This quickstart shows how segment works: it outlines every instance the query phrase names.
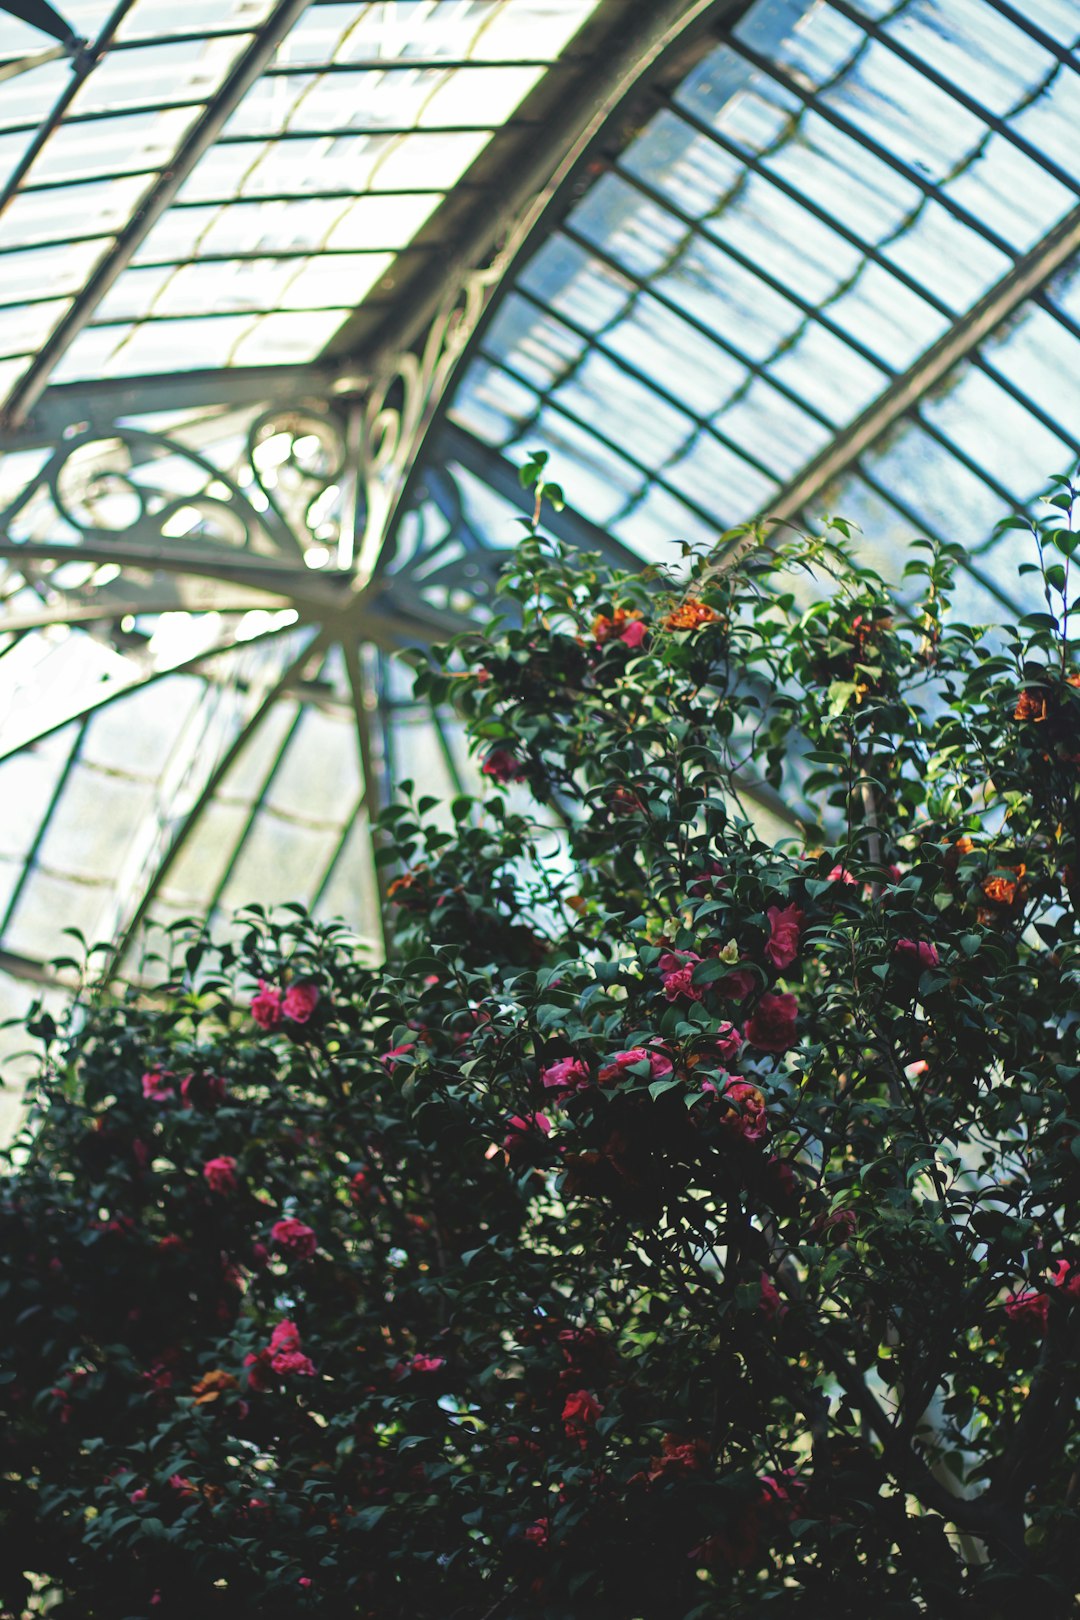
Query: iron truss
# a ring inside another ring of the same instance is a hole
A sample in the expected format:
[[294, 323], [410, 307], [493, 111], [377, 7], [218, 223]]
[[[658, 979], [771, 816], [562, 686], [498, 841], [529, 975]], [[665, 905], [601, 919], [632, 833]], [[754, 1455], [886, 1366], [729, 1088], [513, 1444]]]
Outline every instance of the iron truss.
[[[513, 464], [446, 419], [447, 404], [504, 290], [580, 175], [599, 136], [627, 113], [643, 80], [679, 70], [706, 46], [705, 26], [731, 9], [712, 0], [634, 6], [631, 27], [614, 33], [602, 85], [593, 78], [508, 190], [513, 208], [466, 231], [433, 299], [430, 287], [413, 284], [374, 344], [306, 366], [249, 368], [54, 386], [49, 376], [304, 6], [281, 0], [187, 139], [184, 150], [127, 227], [7, 402], [0, 452], [0, 667], [16, 668], [0, 740], [0, 768], [13, 788], [31, 764], [48, 781], [35, 830], [13, 844], [0, 920], [5, 972], [37, 983], [44, 971], [37, 923], [50, 883], [67, 918], [51, 916], [51, 930], [82, 918], [77, 901], [94, 890], [96, 933], [113, 940], [112, 961], [130, 961], [150, 917], [230, 908], [243, 882], [261, 899], [246, 850], [259, 834], [273, 863], [273, 828], [311, 844], [311, 866], [292, 894], [340, 910], [344, 868], [354, 866], [348, 906], [360, 933], [379, 949], [378, 873], [371, 868], [370, 825], [392, 782], [409, 772], [460, 792], [469, 770], [453, 719], [438, 712], [417, 715], [393, 654], [464, 630], [489, 603], [512, 525], [494, 542], [469, 509], [469, 478], [494, 491], [510, 515], [523, 504]], [[102, 815], [109, 781], [129, 800], [141, 780], [137, 755], [149, 734], [131, 730], [132, 760], [101, 743], [106, 728], [160, 700], [152, 728], [175, 731], [149, 792], [146, 815], [106, 872], [65, 860], [62, 832], [80, 792], [95, 795]], [[312, 798], [328, 752], [351, 751], [351, 765], [338, 764], [330, 804], [281, 789], [307, 748]], [[570, 510], [553, 520], [560, 535], [633, 567], [635, 554]], [[74, 641], [94, 654], [77, 680], [49, 675]], [[210, 840], [203, 886], [191, 884], [192, 854]]]

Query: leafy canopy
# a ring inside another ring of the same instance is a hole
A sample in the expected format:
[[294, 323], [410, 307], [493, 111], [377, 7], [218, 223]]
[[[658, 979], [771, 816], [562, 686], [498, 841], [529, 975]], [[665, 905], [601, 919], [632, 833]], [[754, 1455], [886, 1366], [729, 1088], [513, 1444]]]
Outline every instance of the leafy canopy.
[[844, 527], [764, 549], [750, 530], [674, 574], [620, 574], [542, 538], [543, 457], [529, 466], [538, 512], [502, 583], [507, 617], [421, 668], [417, 692], [464, 715], [489, 786], [446, 807], [407, 791], [380, 823], [394, 942], [385, 967], [366, 963], [346, 927], [250, 907], [227, 942], [181, 927], [149, 990], [86, 985], [61, 1027], [36, 1019], [45, 1054], [32, 1116], [0, 1195], [0, 1410], [3, 1414], [0, 1603], [23, 1614], [30, 1571], [62, 1620], [205, 1614], [657, 1620], [763, 1613], [994, 1616], [1036, 1601], [1046, 1616], [1069, 1615], [1080, 1580], [1075, 1394], [1080, 1312], [1080, 1066], [1076, 1054], [1080, 809], [1080, 680], [1071, 631], [1072, 487], [1056, 484], [1049, 519], [1018, 538], [1044, 582], [1047, 610], [993, 633], [956, 623], [948, 607], [958, 552], [916, 545], [898, 592], [847, 556]]

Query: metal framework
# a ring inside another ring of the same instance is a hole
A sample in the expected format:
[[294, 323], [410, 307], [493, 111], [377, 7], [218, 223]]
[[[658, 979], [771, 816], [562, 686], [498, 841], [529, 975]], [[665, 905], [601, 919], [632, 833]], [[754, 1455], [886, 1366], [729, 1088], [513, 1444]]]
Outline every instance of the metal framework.
[[[491, 596], [500, 556], [470, 523], [454, 479], [440, 468], [448, 458], [482, 477], [513, 508], [525, 507], [513, 465], [444, 419], [446, 408], [494, 310], [611, 121], [626, 116], [642, 81], [707, 49], [707, 26], [729, 7], [707, 0], [636, 6], [600, 77], [589, 75], [512, 181], [503, 211], [466, 220], [436, 308], [427, 290], [409, 288], [377, 349], [339, 354], [313, 365], [266, 367], [49, 386], [51, 372], [135, 254], [305, 7], [306, 0], [281, 0], [193, 126], [169, 171], [159, 178], [7, 401], [0, 448], [15, 454], [51, 451], [0, 513], [0, 561], [15, 570], [0, 607], [0, 634], [9, 649], [33, 632], [76, 625], [123, 652], [124, 667], [87, 690], [37, 703], [6, 733], [0, 759], [12, 759], [79, 728], [55, 787], [44, 828], [80, 769], [95, 719], [130, 695], [197, 674], [209, 694], [235, 683], [238, 656], [249, 671], [239, 712], [212, 755], [190, 746], [155, 837], [126, 873], [131, 902], [117, 907], [115, 962], [131, 950], [210, 814], [282, 705], [300, 697], [351, 713], [360, 788], [338, 818], [333, 850], [311, 887], [316, 902], [330, 889], [355, 824], [372, 820], [388, 796], [395, 700], [386, 656], [403, 647], [458, 633]], [[224, 900], [246, 843], [301, 732], [298, 708], [249, 798], [239, 831], [204, 903], [208, 912]], [[149, 615], [213, 614], [220, 631], [209, 642], [158, 651], [143, 629]], [[557, 532], [632, 567], [635, 554], [568, 509], [555, 520]], [[443, 715], [428, 716], [444, 769], [460, 788], [461, 760]], [[12, 924], [42, 850], [41, 829], [8, 902], [0, 939]], [[419, 542], [400, 548], [397, 534], [407, 514], [423, 531]], [[127, 8], [119, 5], [97, 46], [110, 41]], [[164, 411], [175, 425], [164, 431], [152, 419]]]
[[[1074, 49], [1003, 0], [981, 0], [988, 20], [1019, 31], [1047, 60], [1009, 110], [999, 110], [976, 73], [961, 84], [888, 15], [864, 16], [856, 0], [749, 6], [729, 0], [639, 0], [601, 7], [582, 51], [552, 65], [526, 53], [498, 65], [549, 73], [408, 244], [380, 236], [397, 284], [378, 281], [315, 361], [56, 383], [50, 380], [81, 333], [123, 320], [102, 303], [135, 263], [149, 273], [231, 265], [297, 266], [320, 253], [349, 265], [356, 249], [293, 244], [145, 252], [149, 231], [169, 211], [356, 198], [332, 173], [320, 189], [178, 195], [209, 150], [255, 154], [268, 136], [228, 121], [258, 78], [291, 91], [313, 65], [274, 56], [306, 9], [305, 0], [279, 0], [255, 37], [237, 26], [214, 36], [247, 42], [14, 388], [0, 430], [0, 450], [26, 472], [0, 512], [0, 653], [18, 655], [74, 626], [101, 654], [94, 686], [35, 698], [5, 732], [0, 757], [11, 765], [67, 748], [0, 925], [13, 972], [34, 956], [7, 938], [50, 855], [47, 827], [85, 771], [100, 770], [94, 739], [115, 704], [199, 681], [202, 695], [153, 801], [152, 833], [127, 855], [113, 918], [121, 956], [160, 905], [177, 905], [178, 879], [209, 822], [232, 828], [199, 905], [225, 907], [244, 874], [245, 849], [274, 816], [315, 846], [307, 894], [328, 905], [358, 835], [386, 800], [414, 722], [389, 658], [397, 649], [453, 635], [487, 611], [502, 552], [470, 505], [470, 480], [510, 515], [530, 510], [515, 473], [521, 449], [553, 441], [565, 484], [594, 457], [598, 492], [549, 520], [559, 537], [631, 568], [640, 560], [641, 516], [654, 498], [700, 539], [752, 514], [802, 521], [818, 500], [861, 490], [910, 530], [942, 534], [950, 528], [888, 464], [889, 447], [911, 436], [1000, 510], [1029, 498], [1012, 465], [987, 465], [940, 406], [971, 374], [1070, 456], [1080, 455], [1080, 418], [1055, 391], [1036, 392], [995, 343], [1035, 310], [1080, 342], [1080, 311], [1055, 286], [1080, 257], [1080, 171], [1033, 136], [1022, 116], [1080, 73]], [[888, 143], [850, 109], [872, 101], [874, 62], [915, 75], [985, 134], [942, 174]], [[1026, 165], [1067, 202], [1031, 247], [962, 189], [992, 148]], [[352, 761], [332, 808], [299, 811], [279, 785], [312, 738], [312, 716], [343, 723]], [[33, 181], [32, 165], [99, 64], [147, 42], [117, 36], [135, 0], [121, 0], [0, 196], [56, 193], [56, 180]], [[960, 302], [909, 245], [938, 214], [997, 272]], [[367, 120], [354, 126], [312, 115], [272, 134], [283, 150], [305, 140], [397, 139], [420, 126]], [[859, 316], [858, 297], [873, 274], [913, 311], [910, 349]], [[432, 712], [423, 717], [427, 752], [454, 790], [467, 778], [452, 720]], [[974, 544], [965, 564], [974, 586], [1014, 614], [1024, 609], [1017, 581]], [[830, 185], [810, 187], [790, 155], [808, 152], [819, 128], [844, 148]], [[854, 55], [800, 67], [797, 46], [833, 27], [862, 33]], [[828, 371], [811, 339], [863, 390], [853, 407], [815, 386]], [[805, 261], [761, 250], [760, 224], [807, 234]], [[803, 449], [747, 431], [762, 398]], [[317, 63], [327, 80], [389, 68], [383, 58]], [[892, 222], [847, 207], [845, 167]], [[477, 68], [473, 58], [408, 58], [411, 71]], [[425, 132], [452, 138], [489, 127], [434, 119]], [[421, 172], [395, 196], [441, 196]], [[739, 122], [739, 107], [766, 108], [767, 133]], [[731, 368], [730, 397], [694, 385]], [[819, 250], [850, 267], [814, 279]], [[252, 295], [242, 313], [270, 319], [276, 308]], [[147, 172], [121, 153], [112, 180]], [[611, 393], [600, 410], [590, 390], [598, 373]], [[76, 115], [91, 131], [110, 113], [92, 109]], [[186, 631], [170, 640], [153, 627], [182, 621]], [[207, 320], [195, 304], [169, 321]]]

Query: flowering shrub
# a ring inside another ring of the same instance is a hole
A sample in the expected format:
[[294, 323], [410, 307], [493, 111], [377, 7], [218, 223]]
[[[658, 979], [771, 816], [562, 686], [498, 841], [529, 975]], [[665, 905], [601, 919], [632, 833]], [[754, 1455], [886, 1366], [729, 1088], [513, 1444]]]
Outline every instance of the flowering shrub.
[[[1076, 1384], [1080, 1307], [1080, 1064], [1076, 1051], [1080, 885], [1080, 687], [1069, 626], [1069, 489], [1035, 549], [1048, 610], [990, 637], [947, 616], [954, 556], [917, 549], [896, 597], [832, 541], [801, 541], [729, 566], [691, 555], [682, 578], [617, 575], [530, 536], [503, 582], [519, 618], [492, 638], [470, 635], [418, 675], [420, 694], [461, 707], [488, 778], [484, 798], [396, 803], [382, 818], [394, 935], [386, 967], [365, 963], [345, 927], [250, 909], [231, 944], [181, 930], [153, 995], [87, 989], [64, 1027], [32, 1022], [47, 1051], [34, 1115], [1, 1194], [0, 1605], [24, 1612], [27, 1571], [48, 1585], [60, 1620], [241, 1614], [480, 1620], [691, 1620], [756, 1613], [857, 1616], [1071, 1614], [1080, 1577]], [[755, 805], [793, 809], [791, 836], [771, 843], [755, 828]]]

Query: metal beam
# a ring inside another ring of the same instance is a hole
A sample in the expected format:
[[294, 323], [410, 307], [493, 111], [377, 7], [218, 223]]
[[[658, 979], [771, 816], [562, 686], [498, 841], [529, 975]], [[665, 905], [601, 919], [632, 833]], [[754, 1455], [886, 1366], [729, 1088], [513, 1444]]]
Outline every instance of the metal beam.
[[[477, 351], [489, 323], [523, 263], [575, 201], [574, 187], [603, 136], [610, 135], [618, 116], [627, 121], [630, 108], [640, 118], [639, 97], [648, 93], [666, 67], [682, 78], [692, 63], [707, 54], [716, 27], [733, 24], [746, 8], [746, 0], [650, 0], [618, 34], [600, 78], [585, 83], [583, 93], [567, 98], [549, 124], [555, 140], [541, 143], [538, 158], [524, 164], [509, 195], [506, 213], [482, 223], [483, 237], [470, 243], [467, 262], [456, 267], [452, 258], [437, 300], [426, 307], [426, 317], [400, 347], [405, 347], [432, 320], [420, 372], [427, 371], [431, 336], [443, 321], [454, 348], [442, 351], [433, 379], [435, 385], [415, 418], [399, 480], [381, 522], [380, 550], [391, 551], [397, 524], [408, 503], [427, 443], [441, 424], [457, 383]], [[501, 237], [501, 244], [489, 270], [487, 284], [475, 315], [458, 317], [455, 304], [446, 298], [446, 285], [466, 289]], [[371, 360], [372, 373], [394, 380], [403, 375], [399, 354], [383, 351]], [[369, 514], [379, 494], [377, 486], [370, 491]], [[635, 122], [629, 121], [619, 144], [624, 144]]]
[[0, 0], [0, 9], [73, 49], [82, 43], [80, 36], [62, 16], [45, 0]]
[[[168, 373], [50, 385], [20, 427], [0, 426], [0, 453], [61, 445], [70, 429], [92, 429], [102, 436], [109, 436], [118, 421], [166, 412], [179, 415], [220, 407], [295, 406], [309, 399], [325, 401], [336, 382], [335, 370], [316, 366], [279, 365]], [[353, 378], [354, 386], [360, 386], [363, 379]]]
[[61, 41], [66, 47], [76, 51], [71, 77], [47, 116], [42, 121], [0, 190], [0, 216], [10, 202], [47, 141], [59, 124], [89, 74], [112, 43], [117, 30], [135, 0], [119, 0], [92, 46], [79, 50], [84, 42], [51, 8], [37, 0], [23, 0], [19, 5], [7, 0], [1, 7]]
[[51, 372], [84, 327], [149, 232], [165, 212], [206, 151], [214, 144], [237, 105], [271, 60], [278, 46], [309, 6], [311, 0], [279, 0], [182, 141], [169, 166], [151, 188], [134, 216], [120, 233], [37, 356], [10, 394], [1, 413], [8, 425], [19, 427], [48, 383]]
[[1055, 227], [931, 347], [908, 370], [897, 376], [867, 409], [833, 439], [759, 515], [781, 521], [795, 519], [811, 499], [843, 473], [897, 421], [910, 411], [951, 369], [964, 360], [1052, 276], [1080, 247], [1080, 207], [1074, 209]]
[[113, 564], [148, 571], [200, 576], [265, 592], [269, 597], [316, 611], [333, 611], [346, 603], [349, 577], [332, 570], [315, 570], [249, 554], [236, 547], [236, 557], [228, 557], [227, 548], [176, 543], [163, 537], [159, 544], [103, 537], [97, 542], [0, 541], [0, 558], [22, 565], [39, 562]]

